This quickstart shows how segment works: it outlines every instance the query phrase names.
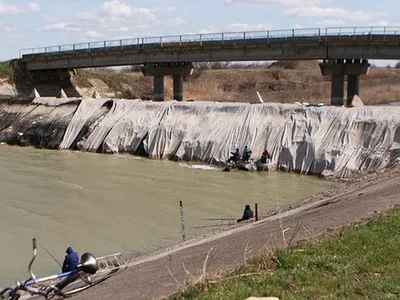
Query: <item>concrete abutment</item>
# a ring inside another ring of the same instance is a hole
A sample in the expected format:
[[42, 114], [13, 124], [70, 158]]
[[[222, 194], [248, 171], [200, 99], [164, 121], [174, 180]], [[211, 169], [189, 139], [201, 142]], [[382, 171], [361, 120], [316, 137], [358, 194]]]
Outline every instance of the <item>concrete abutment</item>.
[[345, 60], [340, 59], [336, 60], [325, 60], [319, 65], [321, 72], [323, 76], [330, 76], [332, 81], [331, 94], [331, 105], [340, 106], [344, 105], [344, 87], [345, 77], [346, 75], [348, 80], [347, 91], [347, 106], [352, 106], [353, 97], [356, 95], [359, 95], [360, 89], [360, 75], [365, 75], [368, 73], [370, 65], [367, 60], [355, 59], [347, 59]]
[[184, 97], [184, 82], [183, 80], [184, 76], [190, 76], [193, 72], [193, 67], [192, 63], [153, 63], [149, 64], [145, 64], [142, 68], [143, 76], [154, 76], [154, 101], [164, 101], [164, 76], [173, 76], [173, 99], [179, 101], [183, 101]]

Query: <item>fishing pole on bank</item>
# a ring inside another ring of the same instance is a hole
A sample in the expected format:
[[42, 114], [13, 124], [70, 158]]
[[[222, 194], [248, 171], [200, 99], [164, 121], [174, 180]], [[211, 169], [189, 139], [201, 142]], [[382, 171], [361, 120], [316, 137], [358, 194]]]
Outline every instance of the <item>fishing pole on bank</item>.
[[52, 256], [52, 253], [41, 244], [39, 243], [40, 246], [49, 254], [58, 265], [62, 268], [62, 265], [57, 259], [53, 254]]

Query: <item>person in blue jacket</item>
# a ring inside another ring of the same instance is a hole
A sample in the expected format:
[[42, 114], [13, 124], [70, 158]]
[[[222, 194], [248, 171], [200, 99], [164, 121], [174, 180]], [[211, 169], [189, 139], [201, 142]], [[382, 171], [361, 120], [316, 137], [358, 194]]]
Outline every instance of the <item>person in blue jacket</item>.
[[67, 255], [66, 255], [63, 263], [62, 270], [63, 273], [75, 270], [76, 268], [79, 263], [79, 258], [77, 253], [75, 252], [74, 251], [72, 247], [68, 247], [66, 251]]
[[252, 152], [250, 148], [247, 147], [249, 146], [245, 146], [243, 152], [242, 158], [243, 162], [248, 162], [251, 156]]

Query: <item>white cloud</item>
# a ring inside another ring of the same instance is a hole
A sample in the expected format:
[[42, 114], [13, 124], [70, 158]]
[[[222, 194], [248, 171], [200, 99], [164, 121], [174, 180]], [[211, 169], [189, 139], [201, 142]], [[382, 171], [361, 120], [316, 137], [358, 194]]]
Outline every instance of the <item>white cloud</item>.
[[42, 30], [47, 31], [57, 31], [72, 32], [76, 32], [81, 31], [81, 28], [78, 26], [74, 24], [62, 22], [60, 23], [55, 23], [44, 27]]
[[151, 8], [150, 11], [155, 14], [158, 14], [171, 13], [176, 11], [176, 7], [154, 7], [156, 8]]
[[322, 20], [316, 23], [319, 25], [324, 26], [341, 26], [345, 24], [345, 21], [344, 21], [340, 19], [331, 19], [329, 20]]
[[298, 24], [294, 24], [293, 27], [295, 29], [303, 29], [304, 27], [302, 25]]
[[225, 0], [225, 4], [231, 5], [238, 4], [246, 4], [253, 5], [260, 4], [271, 5], [275, 4], [277, 5], [292, 6], [313, 5], [317, 5], [321, 2], [318, 0]]
[[81, 41], [87, 41], [103, 39], [114, 39], [121, 34], [138, 37], [154, 35], [163, 35], [166, 27], [179, 26], [187, 24], [186, 20], [180, 17], [170, 18], [168, 14], [176, 11], [176, 7], [159, 7], [145, 8], [129, 5], [119, 0], [109, 0], [104, 2], [98, 7], [93, 9], [89, 12], [81, 12], [75, 15], [75, 19], [73, 21], [56, 19], [48, 16], [43, 17], [45, 20], [52, 23], [40, 30], [49, 31], [81, 31]]
[[176, 19], [171, 19], [164, 21], [162, 21], [160, 25], [169, 26], [179, 26], [185, 24], [187, 24], [187, 21], [181, 18], [174, 18]]
[[0, 0], [0, 15], [16, 15], [25, 13], [30, 12], [36, 12], [40, 11], [40, 6], [36, 3], [29, 3], [25, 6], [8, 5], [6, 4]]
[[104, 35], [95, 31], [86, 31], [85, 35], [90, 39], [104, 39], [105, 37]]
[[316, 6], [304, 6], [302, 7], [297, 7], [285, 10], [283, 14], [287, 16], [313, 17], [335, 17], [339, 16], [343, 19], [351, 20], [356, 21], [369, 21], [381, 16], [386, 16], [389, 14], [380, 12], [374, 13], [369, 12], [359, 11], [352, 12], [342, 8], [323, 8]]
[[130, 19], [140, 18], [142, 20], [151, 20], [155, 19], [155, 15], [150, 9], [146, 8], [142, 8], [132, 7], [125, 4], [117, 0], [112, 1], [103, 3], [100, 7], [99, 12], [100, 16], [107, 17], [123, 19], [127, 20]]
[[10, 5], [4, 4], [4, 3], [0, 1], [0, 15], [14, 15], [22, 13], [23, 11], [22, 9], [14, 5]]
[[397, 30], [400, 32], [400, 22], [391, 22], [383, 20], [379, 21], [376, 21], [369, 24], [367, 25], [372, 26], [376, 26], [393, 27], [399, 27]]
[[33, 12], [38, 12], [40, 11], [40, 7], [39, 4], [35, 3], [29, 3], [28, 5], [28, 9]]
[[134, 33], [142, 32], [144, 27], [148, 28], [153, 27], [178, 26], [188, 23], [183, 19], [178, 17], [171, 19], [165, 19], [165, 16], [169, 13], [176, 11], [176, 7], [163, 7], [145, 8], [130, 6], [118, 0], [105, 1], [98, 9], [95, 9], [91, 12], [78, 13], [76, 16], [77, 23], [82, 27], [87, 28], [93, 28], [105, 30], [109, 32], [112, 31], [126, 32], [130, 31]]
[[124, 32], [129, 32], [131, 29], [130, 28], [125, 26], [126, 27], [123, 27], [113, 28], [113, 31]]
[[[225, 0], [224, 4], [233, 5], [237, 4], [250, 5], [278, 5], [286, 7], [282, 14], [286, 16], [293, 17], [339, 17], [342, 19], [364, 22], [370, 21], [379, 17], [389, 16], [389, 13], [379, 12], [355, 11], [351, 11], [344, 8], [332, 7], [323, 7], [323, 6], [320, 0]], [[325, 4], [332, 2], [330, 1], [324, 1]]]
[[61, 22], [61, 19], [59, 17], [55, 16], [51, 15], [53, 16], [47, 15], [46, 14], [42, 16], [42, 19], [45, 21], [54, 23]]
[[236, 23], [231, 23], [233, 24], [228, 24], [225, 29], [225, 30], [236, 31], [256, 31], [269, 30], [273, 28], [274, 27], [270, 24], [254, 24]]
[[210, 28], [205, 28], [201, 29], [196, 32], [191, 32], [187, 34], [209, 34], [219, 32], [221, 32], [221, 30], [214, 29]]
[[118, 1], [119, 0], [113, 0], [115, 1], [106, 2], [101, 5], [100, 10], [100, 14], [104, 16], [123, 17], [123, 18], [128, 17], [131, 15], [131, 10], [129, 6]]

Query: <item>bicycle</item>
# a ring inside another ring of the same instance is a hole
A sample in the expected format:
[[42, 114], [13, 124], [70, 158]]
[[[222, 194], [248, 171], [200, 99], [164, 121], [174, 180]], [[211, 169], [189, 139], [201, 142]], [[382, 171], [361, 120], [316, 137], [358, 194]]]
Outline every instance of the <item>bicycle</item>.
[[7, 287], [0, 291], [0, 299], [17, 300], [22, 296], [29, 294], [33, 296], [38, 295], [45, 297], [47, 299], [52, 299], [55, 297], [59, 297], [64, 298], [76, 293], [82, 291], [102, 282], [110, 277], [119, 270], [120, 266], [112, 269], [106, 272], [101, 272], [100, 276], [90, 276], [96, 274], [99, 269], [99, 264], [95, 256], [90, 253], [84, 253], [81, 257], [80, 262], [75, 270], [68, 272], [56, 274], [41, 278], [37, 278], [32, 270], [32, 266], [35, 260], [37, 254], [36, 239], [33, 237], [33, 256], [28, 267], [30, 278], [23, 282], [17, 281], [15, 287]]

